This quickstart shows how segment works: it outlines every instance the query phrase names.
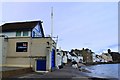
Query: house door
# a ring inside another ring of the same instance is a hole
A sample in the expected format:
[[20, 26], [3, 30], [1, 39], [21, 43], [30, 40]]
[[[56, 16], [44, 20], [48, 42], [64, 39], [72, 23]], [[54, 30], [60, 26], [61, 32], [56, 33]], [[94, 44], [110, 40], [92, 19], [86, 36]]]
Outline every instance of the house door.
[[55, 67], [55, 49], [52, 49], [51, 58], [51, 68], [54, 69]]
[[46, 71], [46, 59], [37, 59], [36, 62], [36, 71]]

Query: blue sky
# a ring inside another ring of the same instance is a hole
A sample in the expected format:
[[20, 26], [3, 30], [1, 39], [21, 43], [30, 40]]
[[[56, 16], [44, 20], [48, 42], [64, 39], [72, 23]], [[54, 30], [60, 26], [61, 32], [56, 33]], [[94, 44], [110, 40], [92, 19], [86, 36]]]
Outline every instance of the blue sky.
[[76, 48], [81, 49], [84, 47], [85, 48], [89, 48], [95, 52], [98, 53], [105, 52], [109, 48], [113, 51], [118, 51], [118, 3], [116, 2], [46, 2], [21, 2], [4, 2], [1, 7], [2, 9], [2, 18], [0, 24], [2, 24], [6, 22], [27, 21], [32, 20], [42, 20], [43, 22], [43, 27], [46, 35], [50, 34], [51, 28], [51, 15], [50, 17], [51, 11], [51, 7], [55, 8], [54, 9], [54, 33], [53, 31], [54, 36], [57, 36], [57, 34], [59, 38], [58, 42], [58, 46], [65, 50], [68, 50]]

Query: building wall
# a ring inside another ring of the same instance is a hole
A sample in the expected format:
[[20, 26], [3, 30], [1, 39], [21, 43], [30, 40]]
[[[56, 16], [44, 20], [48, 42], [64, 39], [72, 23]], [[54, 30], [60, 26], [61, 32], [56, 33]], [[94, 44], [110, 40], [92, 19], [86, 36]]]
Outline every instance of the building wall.
[[82, 50], [83, 62], [89, 62], [87, 63], [92, 62], [93, 62], [93, 59], [92, 54], [84, 50]]
[[[112, 58], [112, 56], [110, 54], [106, 53], [102, 53], [102, 55], [101, 55], [103, 59], [107, 61], [107, 62], [112, 61], [113, 61]], [[108, 55], [105, 55], [106, 54]]]
[[2, 53], [3, 51], [2, 52], [3, 46], [2, 45], [3, 41], [3, 37], [0, 37], [0, 65], [2, 65]]
[[48, 52], [47, 51], [47, 47], [46, 49], [47, 45], [47, 42], [49, 42], [49, 40], [45, 39], [40, 38], [42, 39], [37, 38], [35, 40], [33, 37], [31, 47], [31, 55], [34, 56], [46, 56]]
[[[38, 38], [22, 37], [15, 37], [17, 38], [13, 37], [15, 38], [9, 38], [8, 41], [8, 50], [6, 64], [8, 66], [15, 66], [24, 67], [28, 67], [32, 66], [35, 67], [35, 59], [42, 57], [46, 57], [46, 69], [49, 70], [51, 69], [51, 54], [52, 48], [56, 48], [52, 46], [56, 46], [52, 44], [53, 42], [51, 38]], [[16, 52], [16, 42], [28, 42], [28, 47], [27, 52]], [[49, 42], [49, 45], [46, 43]], [[50, 48], [47, 48], [48, 47]]]
[[[29, 58], [30, 54], [30, 49], [29, 51], [30, 47], [29, 44], [30, 46], [30, 39], [28, 38], [9, 38], [8, 41], [8, 49], [7, 58], [6, 62], [7, 60], [6, 65], [9, 66], [16, 66], [29, 67], [30, 65], [29, 59], [30, 60]], [[28, 42], [28, 51], [26, 52], [16, 52], [16, 43], [18, 42]]]
[[7, 39], [3, 38], [5, 37], [0, 37], [0, 45], [1, 43], [0, 48], [0, 65], [4, 65], [6, 63], [6, 59], [7, 49]]
[[[34, 38], [32, 39], [31, 50], [31, 55], [34, 56], [45, 56], [47, 60], [46, 61], [46, 68], [47, 70], [51, 70], [51, 56], [52, 48], [55, 48], [52, 46], [56, 46], [51, 44], [53, 43], [52, 40], [49, 38]], [[46, 43], [49, 42], [49, 45]], [[47, 48], [48, 47], [50, 48]]]
[[[25, 57], [30, 55], [30, 38], [9, 38], [8, 41], [8, 47], [9, 45], [8, 50], [9, 54], [8, 52], [7, 57]], [[16, 52], [16, 43], [18, 42], [28, 42], [28, 48], [27, 52]]]
[[112, 57], [113, 62], [120, 62], [120, 53], [118, 52], [110, 52], [110, 54]]

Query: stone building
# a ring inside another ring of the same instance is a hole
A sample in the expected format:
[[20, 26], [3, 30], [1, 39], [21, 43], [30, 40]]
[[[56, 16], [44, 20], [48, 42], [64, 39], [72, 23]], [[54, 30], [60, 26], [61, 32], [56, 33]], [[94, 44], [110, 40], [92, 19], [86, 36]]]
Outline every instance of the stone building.
[[108, 48], [108, 53], [112, 56], [113, 62], [120, 62], [120, 53], [118, 52], [113, 52], [109, 49]]
[[93, 62], [93, 52], [91, 50], [87, 49], [82, 48], [84, 49], [80, 50], [76, 49], [75, 50], [71, 50], [71, 53], [73, 53], [73, 52], [77, 55], [75, 56], [79, 56], [83, 57], [83, 61], [82, 62], [88, 63]]
[[92, 56], [93, 52], [91, 50], [87, 49], [84, 49], [84, 47], [81, 51], [83, 58], [83, 62], [89, 63], [93, 62], [93, 54]]

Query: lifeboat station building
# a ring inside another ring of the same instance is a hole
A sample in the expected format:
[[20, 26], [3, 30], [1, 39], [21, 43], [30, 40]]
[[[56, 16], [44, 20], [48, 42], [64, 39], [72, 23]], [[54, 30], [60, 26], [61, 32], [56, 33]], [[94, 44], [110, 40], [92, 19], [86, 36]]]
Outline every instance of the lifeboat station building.
[[1, 49], [0, 55], [1, 59], [0, 66], [18, 67], [31, 67], [34, 71], [39, 72], [50, 71], [54, 69], [56, 65], [55, 59], [56, 53], [56, 44], [54, 40], [53, 41], [51, 37], [45, 37], [42, 25], [42, 21], [30, 21], [26, 22], [22, 22], [6, 23], [1, 26], [0, 27], [2, 32], [0, 32], [0, 44], [3, 44], [1, 45], [0, 46], [0, 51]]

